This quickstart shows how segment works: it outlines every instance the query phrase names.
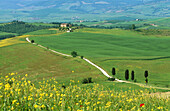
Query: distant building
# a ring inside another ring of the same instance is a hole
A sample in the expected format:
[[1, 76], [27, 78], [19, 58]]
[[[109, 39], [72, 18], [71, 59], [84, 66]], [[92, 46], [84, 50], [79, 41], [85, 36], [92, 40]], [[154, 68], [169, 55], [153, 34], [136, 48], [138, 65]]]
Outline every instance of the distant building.
[[158, 27], [157, 26], [159, 25], [153, 24], [149, 24], [152, 26]]
[[71, 27], [71, 24], [65, 23], [63, 23], [59, 26], [62, 27]]

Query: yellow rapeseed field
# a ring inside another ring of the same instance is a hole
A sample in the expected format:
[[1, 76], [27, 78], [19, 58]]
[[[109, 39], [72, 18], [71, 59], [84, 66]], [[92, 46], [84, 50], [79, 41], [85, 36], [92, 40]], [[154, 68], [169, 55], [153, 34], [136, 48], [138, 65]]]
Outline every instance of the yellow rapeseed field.
[[21, 43], [26, 43], [26, 41], [22, 41], [19, 39], [29, 37], [31, 35], [23, 35], [21, 36], [15, 37], [2, 40], [0, 40], [0, 47], [2, 47], [16, 44]]
[[24, 77], [21, 77], [17, 74], [12, 73], [4, 77], [5, 76], [0, 75], [0, 109], [10, 111], [8, 110], [13, 110], [17, 111], [22, 110], [35, 111], [44, 110], [53, 111], [51, 110], [58, 111], [168, 111], [170, 102], [170, 98], [158, 98], [154, 96], [145, 95], [149, 93], [147, 90], [139, 90], [137, 91], [131, 90], [123, 92], [118, 92], [111, 90], [104, 91], [102, 86], [95, 83], [93, 87], [85, 86], [87, 87], [82, 87], [75, 85], [75, 80], [70, 80], [70, 85], [64, 87], [55, 80], [54, 78], [47, 80], [44, 79], [37, 87], [30, 81], [26, 79], [28, 75], [27, 73]]

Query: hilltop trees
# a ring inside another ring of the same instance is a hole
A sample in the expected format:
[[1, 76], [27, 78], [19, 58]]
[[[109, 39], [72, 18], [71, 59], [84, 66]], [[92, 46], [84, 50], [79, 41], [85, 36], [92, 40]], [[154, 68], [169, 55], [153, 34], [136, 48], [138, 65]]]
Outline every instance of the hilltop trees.
[[0, 31], [5, 32], [13, 33], [17, 33], [17, 34], [21, 35], [25, 33], [34, 31], [42, 29], [50, 28], [50, 26], [44, 26], [40, 25], [38, 26], [27, 23], [20, 21], [13, 21], [13, 22], [0, 26]]

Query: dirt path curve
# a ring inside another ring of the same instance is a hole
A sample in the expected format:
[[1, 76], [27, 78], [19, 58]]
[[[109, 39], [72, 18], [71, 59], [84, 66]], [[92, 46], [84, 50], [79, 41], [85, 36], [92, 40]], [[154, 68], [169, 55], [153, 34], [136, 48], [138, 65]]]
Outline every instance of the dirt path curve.
[[[165, 88], [150, 86], [148, 86], [141, 83], [136, 83], [128, 81], [116, 79], [114, 79], [118, 82], [123, 82], [137, 85], [142, 87], [149, 88], [161, 89], [166, 90], [170, 90], [170, 88]], [[106, 77], [111, 78], [112, 78], [107, 72], [100, 67], [95, 64], [89, 60], [85, 58], [83, 58], [84, 60], [95, 67], [103, 73]], [[51, 51], [58, 54], [69, 57], [71, 57], [73, 56], [65, 54], [52, 50], [53, 49], [48, 49]], [[27, 36], [26, 41], [28, 41], [30, 44], [31, 42]], [[38, 46], [43, 48], [46, 49], [47, 49], [47, 48], [41, 45], [38, 45]], [[32, 43], [35, 44], [37, 43]]]

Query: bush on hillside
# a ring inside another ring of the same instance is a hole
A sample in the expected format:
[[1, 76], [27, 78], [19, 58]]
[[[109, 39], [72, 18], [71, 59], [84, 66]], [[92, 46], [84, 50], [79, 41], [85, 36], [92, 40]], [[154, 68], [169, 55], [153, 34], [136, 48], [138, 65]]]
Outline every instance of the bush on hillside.
[[137, 82], [137, 79], [135, 79], [134, 82]]
[[76, 51], [72, 51], [74, 52], [71, 52], [71, 55], [74, 57], [78, 56], [78, 55]]
[[92, 80], [92, 78], [90, 77], [88, 78], [84, 78], [82, 82], [83, 84], [92, 83], [93, 83]]
[[34, 43], [34, 40], [31, 40], [31, 43]]
[[81, 59], [85, 58], [83, 57], [85, 56], [81, 56]]
[[108, 78], [109, 81], [115, 81], [115, 78]]

